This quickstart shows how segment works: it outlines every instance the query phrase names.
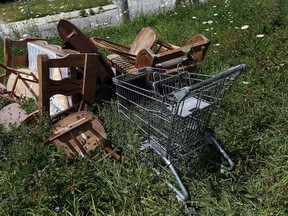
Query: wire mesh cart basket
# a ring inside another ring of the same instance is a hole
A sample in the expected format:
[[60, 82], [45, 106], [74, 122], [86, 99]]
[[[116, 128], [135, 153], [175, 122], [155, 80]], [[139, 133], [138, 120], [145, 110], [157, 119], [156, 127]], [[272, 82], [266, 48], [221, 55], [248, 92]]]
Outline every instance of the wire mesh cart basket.
[[234, 81], [245, 69], [246, 65], [242, 64], [215, 75], [208, 75], [181, 71], [170, 74], [155, 68], [144, 68], [140, 69], [137, 75], [133, 74], [126, 74], [115, 77], [113, 80], [116, 86], [118, 111], [138, 126], [147, 140], [142, 144], [141, 149], [149, 150], [149, 160], [157, 174], [165, 170], [170, 174], [172, 180], [168, 179], [165, 180], [169, 187], [174, 190], [178, 198], [185, 201], [190, 197], [178, 174], [177, 167], [183, 165], [187, 168], [187, 164], [194, 154], [203, 147], [212, 144], [216, 147], [227, 161], [226, 170], [232, 170], [234, 166], [233, 162], [225, 151], [217, 141], [211, 129], [213, 125], [222, 98], [225, 91], [227, 91]]

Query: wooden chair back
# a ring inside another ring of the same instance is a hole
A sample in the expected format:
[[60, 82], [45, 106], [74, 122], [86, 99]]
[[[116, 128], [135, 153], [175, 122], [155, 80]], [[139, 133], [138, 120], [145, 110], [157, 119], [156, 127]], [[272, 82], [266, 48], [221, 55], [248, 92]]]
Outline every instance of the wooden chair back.
[[158, 43], [161, 47], [158, 53], [154, 53], [151, 49], [142, 49], [139, 53], [136, 58], [135, 67], [139, 68], [147, 66], [152, 67], [157, 67], [169, 70], [167, 72], [179, 71], [183, 70], [192, 71], [198, 70], [197, 69], [203, 60], [208, 50], [210, 43], [209, 39], [204, 36], [199, 34], [192, 37], [188, 40], [185, 46], [181, 47], [176, 47], [164, 42]]
[[[46, 41], [39, 39], [27, 38], [23, 40], [13, 40], [9, 38], [4, 38], [3, 44], [4, 46], [4, 65], [8, 67], [15, 68], [24, 67], [28, 67], [28, 58], [27, 43], [30, 42], [35, 41], [39, 41], [40, 44], [42, 40], [44, 42]], [[9, 76], [11, 73], [9, 70], [5, 69], [5, 73], [1, 76], [0, 77], [0, 83], [3, 83], [5, 78]]]
[[[87, 54], [82, 54], [70, 54], [62, 58], [53, 59], [49, 59], [48, 55], [38, 55], [39, 90], [38, 107], [40, 112], [46, 111], [50, 111], [50, 97], [56, 94], [61, 94], [67, 96], [73, 96], [73, 102], [77, 102], [77, 95], [81, 94], [84, 101], [91, 105], [95, 102], [97, 82], [97, 70], [99, 62], [99, 58], [98, 54], [93, 53]], [[70, 69], [71, 77], [58, 80], [52, 80], [50, 77], [50, 68], [61, 68], [66, 67]], [[83, 68], [83, 78], [79, 79], [77, 77], [77, 71]]]
[[[96, 37], [91, 38], [92, 43], [96, 46], [94, 47], [100, 47], [104, 49], [108, 50], [114, 53], [115, 54], [109, 55], [107, 57], [109, 61], [111, 58], [110, 56], [117, 54], [118, 56], [116, 57], [123, 57], [127, 59], [131, 62], [135, 62], [136, 57], [141, 50], [147, 48], [152, 49], [157, 42], [158, 40], [158, 36], [156, 32], [151, 28], [149, 27], [145, 27], [147, 28], [142, 28], [142, 29], [138, 34], [130, 46], [126, 46], [109, 40], [107, 39]], [[122, 61], [126, 61], [124, 60], [122, 59]], [[113, 58], [115, 57], [114, 55]]]
[[158, 35], [157, 34], [153, 29], [149, 27], [144, 27], [146, 28], [142, 28], [132, 43], [130, 47], [129, 53], [132, 54], [136, 56], [141, 50], [145, 48], [150, 48], [151, 50], [156, 43], [158, 39]]

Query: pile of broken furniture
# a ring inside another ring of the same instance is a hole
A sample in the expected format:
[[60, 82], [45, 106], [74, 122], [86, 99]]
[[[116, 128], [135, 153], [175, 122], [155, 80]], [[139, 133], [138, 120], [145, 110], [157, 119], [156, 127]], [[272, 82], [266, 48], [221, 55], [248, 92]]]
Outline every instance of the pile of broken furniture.
[[[210, 44], [209, 40], [204, 35], [194, 35], [182, 48], [159, 40], [157, 33], [150, 27], [143, 28], [129, 47], [101, 38], [89, 38], [70, 22], [65, 20], [60, 20], [57, 27], [60, 36], [63, 41], [63, 46], [48, 44], [45, 40], [28, 38], [18, 41], [6, 38], [4, 40], [4, 64], [0, 64], [6, 72], [0, 78], [0, 99], [12, 102], [0, 110], [0, 124], [18, 126], [23, 123], [28, 124], [35, 122], [35, 116], [46, 113], [51, 119], [72, 109], [75, 110], [52, 126], [51, 136], [41, 145], [45, 146], [53, 142], [58, 149], [64, 148], [64, 152], [69, 158], [78, 155], [84, 157], [99, 147], [107, 153], [104, 157], [111, 156], [120, 160], [120, 156], [104, 143], [107, 137], [104, 127], [98, 117], [88, 109], [97, 101], [108, 101], [114, 96], [115, 90], [112, 78], [123, 73], [135, 74], [140, 67], [156, 67], [166, 69], [168, 73], [181, 70], [194, 71], [198, 68], [204, 58]], [[28, 115], [21, 107], [21, 98], [33, 98], [38, 104], [38, 110]], [[97, 48], [102, 48], [113, 53], [105, 57], [101, 55]]]

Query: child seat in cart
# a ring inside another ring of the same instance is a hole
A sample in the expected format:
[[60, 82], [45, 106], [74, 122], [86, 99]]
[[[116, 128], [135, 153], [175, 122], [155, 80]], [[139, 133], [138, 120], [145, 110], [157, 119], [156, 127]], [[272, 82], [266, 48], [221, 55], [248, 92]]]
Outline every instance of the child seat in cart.
[[245, 70], [246, 66], [241, 64], [215, 75], [208, 75], [197, 73], [179, 71], [172, 74], [159, 69], [146, 67], [139, 70], [139, 74], [125, 74], [113, 78], [116, 88], [118, 102], [118, 111], [138, 126], [148, 140], [144, 142], [141, 149], [149, 150], [149, 161], [153, 163], [155, 172], [158, 174], [164, 169], [172, 176], [173, 182], [166, 180], [168, 186], [176, 192], [177, 197], [184, 201], [188, 200], [189, 195], [181, 180], [176, 169], [180, 168], [181, 164], [187, 167], [192, 156], [200, 149], [209, 144], [213, 144], [227, 161], [229, 166], [223, 167], [229, 171], [233, 169], [234, 163], [225, 151], [217, 141], [211, 129], [222, 99], [224, 92], [227, 91], [237, 77]]

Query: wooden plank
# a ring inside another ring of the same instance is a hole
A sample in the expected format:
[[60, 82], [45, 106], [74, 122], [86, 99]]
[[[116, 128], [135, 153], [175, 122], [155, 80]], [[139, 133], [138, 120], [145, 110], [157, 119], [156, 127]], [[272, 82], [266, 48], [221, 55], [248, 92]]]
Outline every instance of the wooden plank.
[[49, 65], [49, 59], [47, 55], [38, 55], [37, 60], [38, 58], [38, 69], [39, 91], [38, 108], [41, 114], [44, 111], [50, 112], [50, 92], [49, 79], [50, 74]]
[[82, 94], [84, 98], [84, 100], [90, 104], [91, 106], [94, 102], [95, 103], [96, 94], [97, 80], [97, 71], [99, 64], [99, 55], [95, 54], [89, 54], [91, 55], [86, 55], [86, 59], [84, 71], [84, 81], [83, 85]]
[[10, 63], [10, 67], [16, 68], [19, 67], [28, 67], [28, 54], [25, 54], [20, 56], [14, 55], [12, 54]]
[[139, 33], [138, 33], [136, 37], [132, 43], [130, 47], [129, 53], [132, 54], [134, 54], [136, 56], [142, 49], [147, 48], [152, 49], [153, 47], [156, 43], [158, 39], [158, 35], [157, 34], [152, 28], [148, 27], [144, 28], [143, 27]]
[[196, 46], [192, 45], [188, 45], [177, 49], [175, 49], [162, 53], [156, 54], [154, 57], [154, 63], [153, 65], [166, 61], [176, 58], [189, 55], [197, 52], [202, 50], [202, 45], [198, 45]]
[[[12, 47], [11, 49], [12, 44], [11, 40], [7, 38], [5, 38], [4, 41], [4, 64], [7, 66], [11, 66], [12, 52]], [[6, 68], [5, 73], [6, 77], [10, 75], [8, 70]]]

